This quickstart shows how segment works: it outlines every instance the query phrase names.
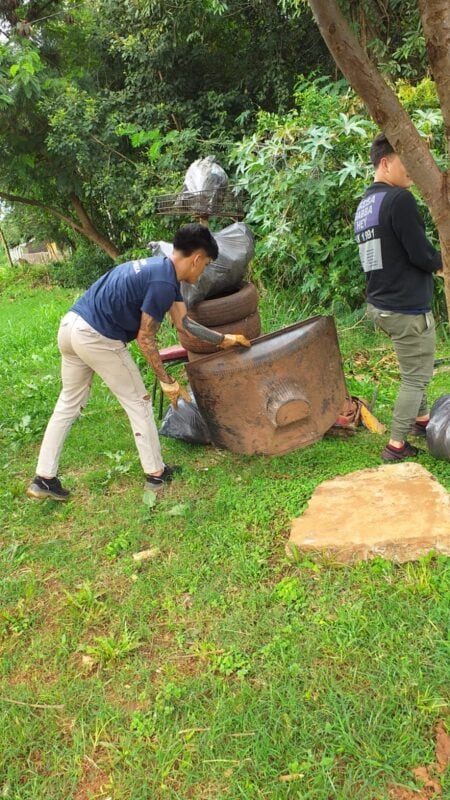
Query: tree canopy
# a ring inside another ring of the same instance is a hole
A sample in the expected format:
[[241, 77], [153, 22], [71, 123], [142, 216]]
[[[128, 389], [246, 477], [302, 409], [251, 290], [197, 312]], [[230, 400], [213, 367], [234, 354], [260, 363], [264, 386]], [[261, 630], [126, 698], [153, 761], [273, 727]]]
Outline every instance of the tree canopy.
[[172, 176], [212, 146], [219, 154], [232, 139], [240, 136], [260, 108], [272, 111], [287, 109], [297, 72], [331, 64], [306, 7], [294, 25], [288, 25], [282, 9], [270, 0], [248, 2], [209, 0], [175, 0], [170, 5], [154, 0], [98, 0], [73, 3], [62, 0], [4, 1], [0, 3], [0, 23], [3, 35], [0, 51], [0, 118], [1, 164], [0, 197], [9, 203], [24, 203], [60, 220], [63, 232], [83, 234], [113, 257], [137, 241], [141, 218], [151, 216], [151, 194], [172, 189]]

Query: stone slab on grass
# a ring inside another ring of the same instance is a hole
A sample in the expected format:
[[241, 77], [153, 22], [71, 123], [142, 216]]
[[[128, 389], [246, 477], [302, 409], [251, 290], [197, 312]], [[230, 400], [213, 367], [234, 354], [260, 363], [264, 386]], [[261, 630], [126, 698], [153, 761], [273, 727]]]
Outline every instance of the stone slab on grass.
[[304, 514], [293, 521], [287, 548], [288, 553], [297, 548], [303, 551], [325, 552], [342, 562], [364, 560], [379, 556], [401, 563], [416, 560], [431, 550], [450, 555], [450, 495], [426, 469], [418, 464], [409, 462], [381, 466], [377, 468], [358, 471], [326, 481], [316, 489]]

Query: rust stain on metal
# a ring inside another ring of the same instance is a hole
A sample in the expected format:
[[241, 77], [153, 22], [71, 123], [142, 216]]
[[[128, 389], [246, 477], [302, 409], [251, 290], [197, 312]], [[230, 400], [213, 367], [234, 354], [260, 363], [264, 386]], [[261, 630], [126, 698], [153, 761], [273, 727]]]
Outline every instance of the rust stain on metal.
[[206, 421], [214, 443], [234, 452], [249, 454], [283, 454], [308, 445], [320, 439], [335, 421], [344, 403], [346, 389], [334, 320], [329, 316], [317, 316], [254, 340], [249, 350], [235, 349], [219, 352], [191, 362], [186, 367], [190, 383], [200, 410]]

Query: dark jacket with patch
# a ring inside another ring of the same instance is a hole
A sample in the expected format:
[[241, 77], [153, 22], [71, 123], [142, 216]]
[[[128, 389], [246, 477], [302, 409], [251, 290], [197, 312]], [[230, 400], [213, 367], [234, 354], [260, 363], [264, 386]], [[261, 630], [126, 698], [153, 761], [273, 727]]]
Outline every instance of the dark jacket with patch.
[[433, 293], [433, 273], [442, 267], [441, 254], [434, 249], [426, 237], [424, 224], [413, 195], [406, 189], [390, 186], [382, 182], [375, 182], [365, 193], [356, 211], [354, 227], [362, 265], [367, 277], [367, 301], [378, 308], [405, 313], [430, 311]]

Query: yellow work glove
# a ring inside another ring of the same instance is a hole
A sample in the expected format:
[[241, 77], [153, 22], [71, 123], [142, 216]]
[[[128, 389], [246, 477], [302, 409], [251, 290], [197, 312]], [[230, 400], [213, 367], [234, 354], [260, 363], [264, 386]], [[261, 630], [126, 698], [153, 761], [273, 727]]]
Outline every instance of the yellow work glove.
[[178, 401], [180, 398], [187, 402], [191, 402], [191, 398], [187, 390], [176, 381], [171, 382], [173, 383], [168, 383], [160, 381], [161, 390], [168, 399], [173, 407], [177, 408]]
[[235, 335], [231, 334], [224, 334], [223, 341], [219, 345], [219, 349], [227, 349], [239, 345], [243, 346], [248, 348], [251, 347], [251, 343], [244, 335], [238, 334]]

